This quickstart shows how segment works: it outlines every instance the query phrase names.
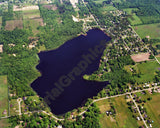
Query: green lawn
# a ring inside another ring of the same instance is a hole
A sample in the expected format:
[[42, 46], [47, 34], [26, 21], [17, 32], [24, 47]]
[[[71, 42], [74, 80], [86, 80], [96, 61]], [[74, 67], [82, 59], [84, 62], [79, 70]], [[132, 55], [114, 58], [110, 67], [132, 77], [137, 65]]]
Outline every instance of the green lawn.
[[97, 102], [98, 107], [99, 107], [101, 112], [100, 121], [102, 128], [138, 128], [138, 124], [135, 118], [132, 117], [132, 113], [131, 112], [128, 108], [128, 105], [126, 103], [125, 97], [123, 96], [115, 98], [111, 98], [111, 102], [114, 104], [116, 111], [116, 115], [115, 119], [113, 116], [107, 116], [105, 112], [105, 111], [110, 109], [110, 106], [109, 99]]
[[[0, 76], [0, 117], [3, 117], [8, 115], [8, 91], [7, 80], [7, 76]], [[6, 111], [6, 114], [2, 113], [5, 111]]]
[[141, 38], [145, 38], [146, 36], [150, 36], [150, 38], [155, 39], [160, 39], [160, 23], [155, 23], [157, 24], [151, 24], [143, 25], [135, 26], [134, 28], [135, 30]]

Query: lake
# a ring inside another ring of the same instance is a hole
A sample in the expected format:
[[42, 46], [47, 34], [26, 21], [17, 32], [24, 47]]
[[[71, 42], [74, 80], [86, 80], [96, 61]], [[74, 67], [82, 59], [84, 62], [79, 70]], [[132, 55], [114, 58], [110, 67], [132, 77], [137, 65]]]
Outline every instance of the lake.
[[68, 41], [58, 48], [54, 50], [44, 52], [40, 52], [38, 55], [40, 59], [40, 63], [36, 67], [41, 73], [41, 77], [37, 78], [31, 85], [31, 86], [37, 93], [40, 97], [44, 98], [45, 101], [51, 109], [54, 114], [59, 115], [65, 114], [67, 112], [77, 108], [85, 104], [86, 100], [94, 96], [106, 86], [108, 82], [104, 82], [88, 81], [83, 79], [83, 74], [91, 74], [98, 69], [101, 57], [107, 43], [111, 38], [107, 36], [104, 32], [98, 29], [92, 29], [87, 32], [87, 35], [81, 35], [73, 39]]

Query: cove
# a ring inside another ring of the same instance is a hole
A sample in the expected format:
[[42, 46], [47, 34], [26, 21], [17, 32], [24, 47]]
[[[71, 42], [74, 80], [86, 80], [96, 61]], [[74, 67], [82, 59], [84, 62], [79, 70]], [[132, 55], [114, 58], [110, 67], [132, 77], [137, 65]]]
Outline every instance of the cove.
[[40, 59], [40, 63], [35, 67], [41, 72], [41, 76], [34, 81], [30, 86], [36, 91], [39, 96], [43, 98], [51, 109], [54, 114], [59, 115], [65, 114], [67, 112], [77, 108], [81, 106], [85, 103], [88, 98], [92, 98], [94, 96], [106, 86], [108, 82], [104, 82], [88, 81], [83, 79], [83, 75], [87, 74], [89, 75], [93, 73], [94, 71], [98, 70], [100, 59], [103, 53], [106, 44], [111, 38], [107, 36], [104, 32], [98, 29], [93, 29], [88, 31], [86, 37], [85, 35], [81, 35], [73, 39], [68, 41], [62, 45], [58, 48], [54, 50], [44, 52], [40, 52], [38, 55]]

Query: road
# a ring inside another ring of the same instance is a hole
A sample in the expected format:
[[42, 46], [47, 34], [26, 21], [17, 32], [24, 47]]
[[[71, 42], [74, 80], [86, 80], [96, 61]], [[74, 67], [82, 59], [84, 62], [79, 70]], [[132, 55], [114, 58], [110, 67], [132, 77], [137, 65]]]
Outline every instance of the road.
[[82, 112], [78, 115], [83, 115], [93, 103], [103, 100], [111, 98], [113, 98], [125, 95], [129, 94], [134, 93], [145, 91], [152, 89], [160, 88], [158, 86], [157, 87], [153, 87], [141, 90], [138, 90], [134, 91], [121, 94], [108, 97], [106, 97], [94, 100], [88, 107], [85, 111]]
[[22, 99], [20, 98], [17, 99], [17, 100], [19, 108], [19, 115], [23, 114], [21, 112], [21, 103]]
[[131, 94], [130, 95], [130, 96], [134, 103], [137, 109], [140, 116], [142, 120], [145, 125], [146, 128], [148, 128], [148, 127], [140, 111], [137, 104], [133, 98]]

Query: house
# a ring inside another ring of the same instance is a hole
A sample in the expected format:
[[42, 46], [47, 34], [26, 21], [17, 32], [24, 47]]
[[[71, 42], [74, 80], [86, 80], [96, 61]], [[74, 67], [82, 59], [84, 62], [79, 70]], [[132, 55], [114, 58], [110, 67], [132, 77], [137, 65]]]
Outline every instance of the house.
[[152, 126], [152, 124], [149, 124], [149, 127], [151, 128]]
[[140, 120], [140, 117], [137, 117], [137, 120]]

